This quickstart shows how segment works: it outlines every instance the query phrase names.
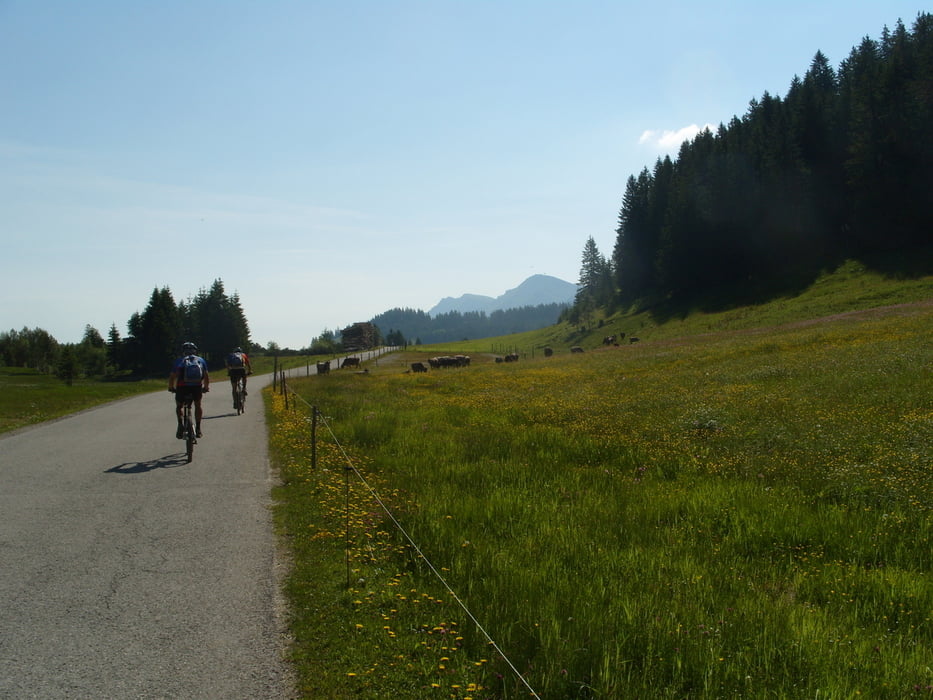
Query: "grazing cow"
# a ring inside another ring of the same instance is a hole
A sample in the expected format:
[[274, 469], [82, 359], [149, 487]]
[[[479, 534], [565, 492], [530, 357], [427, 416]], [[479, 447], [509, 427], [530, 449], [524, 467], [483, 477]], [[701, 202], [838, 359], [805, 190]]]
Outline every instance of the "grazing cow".
[[519, 359], [519, 354], [517, 353], [510, 353], [505, 356], [504, 361], [507, 362], [517, 362]]
[[428, 372], [428, 368], [421, 362], [415, 362], [411, 364], [411, 371], [415, 373]]
[[604, 337], [603, 342], [604, 345], [615, 345], [616, 343], [616, 337], [617, 336], [613, 335], [612, 336], [608, 336]]
[[637, 337], [630, 337], [629, 340], [630, 343], [635, 343], [640, 341], [641, 340]]
[[316, 370], [318, 375], [328, 374], [330, 370], [330, 361], [326, 361], [322, 362], [316, 362]]
[[463, 355], [458, 355], [456, 356], [442, 356], [429, 359], [430, 366], [435, 369], [441, 368], [458, 367], [462, 367], [469, 366], [471, 357]]
[[341, 365], [341, 368], [352, 367], [359, 367], [361, 361], [359, 357], [345, 357]]
[[571, 353], [583, 353], [584, 351], [583, 347], [578, 346], [574, 346], [570, 348]]
[[506, 360], [504, 358], [500, 356], [496, 356], [495, 358], [495, 362], [498, 363], [502, 363]]
[[553, 349], [550, 347], [546, 346], [543, 350], [544, 352], [544, 356], [547, 357], [551, 357], [553, 354]]

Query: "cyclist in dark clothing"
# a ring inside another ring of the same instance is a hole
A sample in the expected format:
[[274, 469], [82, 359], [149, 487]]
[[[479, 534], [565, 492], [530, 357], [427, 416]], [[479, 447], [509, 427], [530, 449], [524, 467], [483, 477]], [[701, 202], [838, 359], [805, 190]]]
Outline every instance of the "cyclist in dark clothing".
[[184, 354], [174, 364], [168, 380], [168, 390], [175, 394], [177, 425], [176, 438], [183, 439], [182, 407], [190, 395], [194, 403], [195, 409], [196, 435], [198, 438], [202, 437], [201, 424], [203, 413], [201, 403], [203, 393], [209, 391], [210, 380], [207, 365], [204, 359], [197, 355], [198, 349], [192, 342], [185, 342], [182, 347]]

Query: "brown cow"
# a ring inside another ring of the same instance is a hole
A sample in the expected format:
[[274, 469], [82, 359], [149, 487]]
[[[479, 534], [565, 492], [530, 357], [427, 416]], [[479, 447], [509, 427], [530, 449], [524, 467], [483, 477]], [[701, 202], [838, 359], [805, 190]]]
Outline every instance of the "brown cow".
[[352, 367], [359, 367], [361, 361], [359, 357], [345, 357], [341, 365], [341, 368]]
[[411, 364], [411, 371], [415, 373], [428, 372], [428, 368], [421, 362], [415, 362]]
[[584, 351], [583, 347], [578, 346], [574, 346], [570, 348], [571, 353], [583, 353]]
[[316, 370], [318, 375], [328, 374], [330, 370], [330, 361], [326, 361], [322, 362], [316, 362]]
[[544, 352], [544, 356], [547, 357], [551, 357], [553, 354], [553, 349], [550, 347], [546, 346], [543, 350]]

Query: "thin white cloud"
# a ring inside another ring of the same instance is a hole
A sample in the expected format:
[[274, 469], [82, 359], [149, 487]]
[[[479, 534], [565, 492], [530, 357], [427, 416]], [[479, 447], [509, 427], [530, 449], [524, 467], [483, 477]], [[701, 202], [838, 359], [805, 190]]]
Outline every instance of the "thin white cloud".
[[715, 130], [714, 126], [710, 124], [699, 126], [694, 124], [675, 130], [645, 130], [639, 139], [639, 145], [647, 145], [665, 151], [676, 151], [684, 141], [691, 140], [698, 134], [706, 129]]

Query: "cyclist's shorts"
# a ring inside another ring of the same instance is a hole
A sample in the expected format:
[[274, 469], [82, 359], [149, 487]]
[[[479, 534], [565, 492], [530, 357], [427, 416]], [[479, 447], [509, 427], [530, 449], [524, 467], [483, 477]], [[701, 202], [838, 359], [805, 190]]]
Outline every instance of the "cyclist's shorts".
[[203, 390], [202, 386], [198, 385], [196, 386], [177, 386], [175, 394], [176, 403], [185, 403], [200, 400], [203, 394]]
[[228, 374], [231, 379], [241, 377], [246, 377], [246, 367], [241, 367], [239, 368], [231, 368], [228, 370]]

